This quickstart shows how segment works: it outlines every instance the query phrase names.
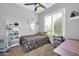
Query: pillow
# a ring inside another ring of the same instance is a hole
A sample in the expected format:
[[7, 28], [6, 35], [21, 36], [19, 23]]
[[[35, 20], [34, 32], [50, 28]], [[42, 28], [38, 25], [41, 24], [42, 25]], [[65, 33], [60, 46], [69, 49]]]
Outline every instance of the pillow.
[[36, 34], [36, 35], [40, 35], [43, 36], [47, 34], [47, 32], [39, 32], [37, 33]]

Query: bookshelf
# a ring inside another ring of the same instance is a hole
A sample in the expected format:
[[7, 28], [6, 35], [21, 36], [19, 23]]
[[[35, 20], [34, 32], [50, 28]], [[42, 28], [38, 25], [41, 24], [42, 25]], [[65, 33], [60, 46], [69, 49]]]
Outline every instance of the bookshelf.
[[9, 26], [7, 30], [8, 43], [9, 48], [10, 47], [13, 47], [19, 45], [19, 37], [20, 39], [19, 34], [19, 27], [12, 24], [12, 25]]
[[76, 20], [77, 19], [78, 21], [79, 17], [79, 16], [75, 16], [77, 17], [72, 17], [68, 20], [72, 21], [70, 20]]

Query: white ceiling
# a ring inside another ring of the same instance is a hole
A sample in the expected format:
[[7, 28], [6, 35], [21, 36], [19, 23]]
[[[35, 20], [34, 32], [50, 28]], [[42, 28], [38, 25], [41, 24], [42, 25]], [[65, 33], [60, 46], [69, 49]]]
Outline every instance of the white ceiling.
[[[34, 11], [35, 7], [36, 6], [32, 5], [25, 6], [24, 3], [17, 3], [17, 5], [21, 6], [30, 10]], [[56, 3], [42, 3], [40, 4], [44, 5], [47, 9], [55, 4]], [[39, 7], [36, 12], [36, 13], [40, 13], [46, 10], [46, 9]]]

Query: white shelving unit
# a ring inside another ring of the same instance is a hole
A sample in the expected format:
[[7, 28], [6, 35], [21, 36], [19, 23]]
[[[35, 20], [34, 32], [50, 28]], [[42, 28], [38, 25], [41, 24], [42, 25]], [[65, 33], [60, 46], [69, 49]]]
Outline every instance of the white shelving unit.
[[0, 52], [2, 52], [4, 48], [4, 40], [3, 39], [1, 40], [0, 38]]
[[9, 48], [10, 47], [13, 47], [19, 45], [19, 27], [13, 26], [12, 24], [11, 29], [12, 30], [7, 30], [8, 43]]
[[79, 16], [74, 16], [76, 17], [72, 17], [68, 20], [71, 20], [69, 21], [79, 19]]
[[0, 37], [0, 52], [6, 53], [4, 52], [8, 50], [7, 44], [5, 42], [5, 38], [3, 38], [1, 39]]
[[[19, 35], [20, 34], [15, 34], [14, 37], [13, 43], [11, 47], [13, 47], [19, 45]], [[16, 32], [17, 31], [19, 33], [19, 28], [17, 27], [12, 29]], [[16, 38], [17, 36], [18, 38]]]

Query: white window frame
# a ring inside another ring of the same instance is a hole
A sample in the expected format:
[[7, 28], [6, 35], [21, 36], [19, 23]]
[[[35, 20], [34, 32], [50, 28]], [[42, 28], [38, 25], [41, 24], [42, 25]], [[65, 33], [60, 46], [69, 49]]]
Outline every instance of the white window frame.
[[[50, 19], [53, 19], [53, 15], [57, 13], [62, 12], [63, 15], [62, 20], [63, 18], [62, 23], [62, 31], [61, 35], [64, 36], [65, 36], [66, 32], [65, 34], [65, 8], [61, 8], [63, 9], [59, 9], [52, 13], [47, 15], [44, 17], [44, 21], [45, 21], [45, 17], [51, 16], [52, 18]], [[44, 32], [45, 30], [45, 22], [44, 24]], [[52, 28], [54, 27], [51, 28], [53, 32], [53, 30]], [[52, 22], [51, 25], [52, 27]]]

